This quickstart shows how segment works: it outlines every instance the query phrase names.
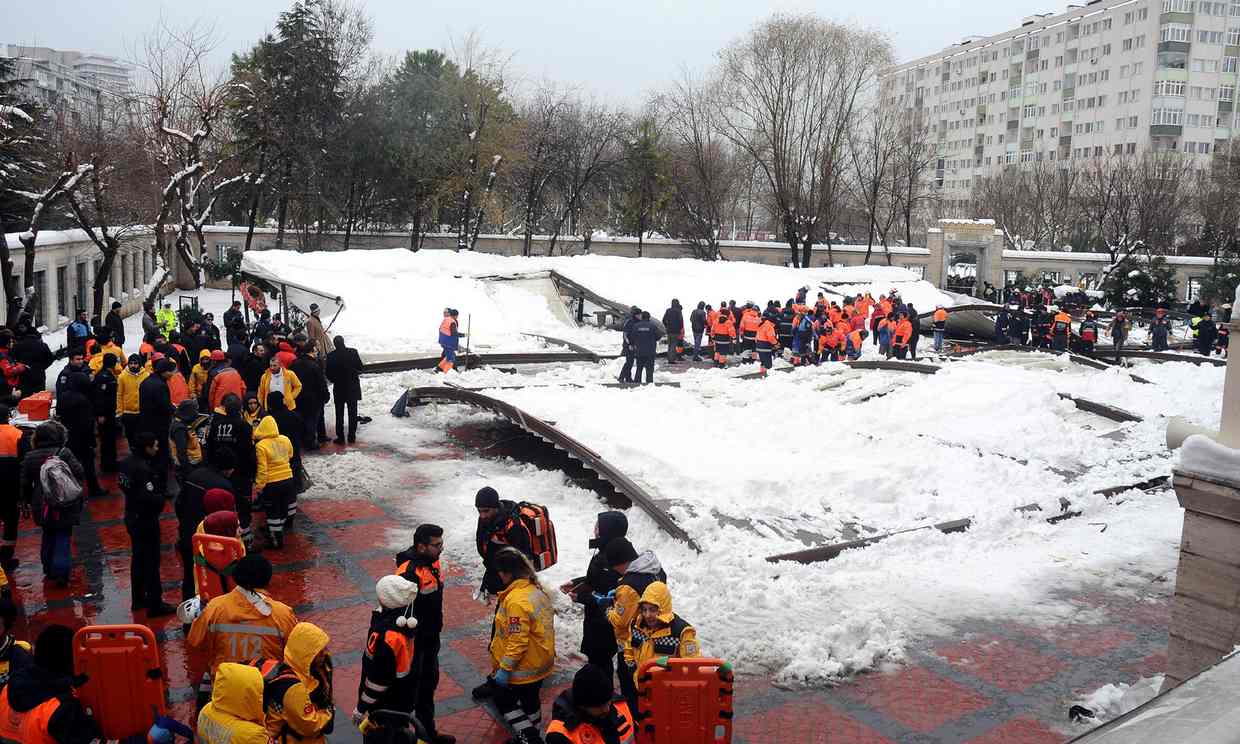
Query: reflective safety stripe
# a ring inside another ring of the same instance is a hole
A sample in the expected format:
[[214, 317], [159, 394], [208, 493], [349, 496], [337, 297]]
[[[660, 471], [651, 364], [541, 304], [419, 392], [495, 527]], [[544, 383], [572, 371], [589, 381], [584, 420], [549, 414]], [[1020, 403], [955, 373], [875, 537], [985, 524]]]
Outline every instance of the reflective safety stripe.
[[277, 628], [266, 626], [239, 624], [232, 624], [220, 623], [218, 624], [211, 624], [207, 627], [209, 632], [216, 632], [239, 633], [255, 635], [281, 637], [281, 633]]
[[365, 682], [365, 686], [370, 689], [376, 692], [381, 693], [388, 689], [388, 685], [381, 685], [374, 683], [367, 679]]
[[552, 661], [536, 669], [523, 671], [517, 670], [511, 671], [511, 678], [515, 680], [518, 679], [525, 679], [540, 676], [544, 676], [552, 671], [554, 665]]
[[359, 698], [362, 702], [369, 704], [374, 704], [377, 700], [377, 698], [370, 697], [366, 692], [362, 692]]

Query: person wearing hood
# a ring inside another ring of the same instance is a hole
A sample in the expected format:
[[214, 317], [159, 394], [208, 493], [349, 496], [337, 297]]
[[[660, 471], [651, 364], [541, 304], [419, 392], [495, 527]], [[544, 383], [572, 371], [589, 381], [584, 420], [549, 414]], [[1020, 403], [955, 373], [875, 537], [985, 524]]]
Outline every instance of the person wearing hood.
[[315, 451], [319, 449], [321, 444], [327, 441], [324, 416], [324, 408], [330, 396], [327, 383], [321, 362], [313, 345], [307, 345], [302, 355], [290, 365], [288, 372], [297, 376], [302, 385], [296, 411], [303, 423], [302, 443], [305, 450]]
[[396, 556], [396, 574], [417, 586], [417, 594], [412, 612], [417, 620], [417, 630], [412, 675], [415, 679], [417, 694], [415, 713], [425, 732], [422, 737], [430, 744], [454, 744], [455, 737], [438, 733], [435, 721], [434, 695], [439, 681], [439, 653], [441, 645], [440, 635], [443, 627], [443, 578], [440, 558], [443, 548], [443, 528], [433, 524], [421, 524], [415, 529], [413, 545]]
[[554, 609], [550, 598], [539, 583], [534, 568], [528, 557], [511, 547], [505, 547], [496, 554], [494, 562], [496, 572], [503, 586], [497, 600], [490, 645], [492, 672], [485, 682], [473, 690], [474, 699], [492, 698], [496, 708], [514, 732], [520, 744], [542, 744], [540, 693], [544, 680], [553, 673], [555, 661]]
[[589, 662], [575, 673], [571, 688], [561, 693], [553, 703], [550, 722], [545, 735], [545, 744], [583, 744], [587, 742], [605, 744], [623, 744], [634, 741], [636, 730], [635, 718], [624, 699], [615, 700], [611, 673], [606, 669]]
[[417, 620], [413, 613], [413, 605], [418, 593], [418, 585], [397, 575], [388, 575], [379, 579], [376, 584], [379, 607], [372, 611], [363, 656], [357, 703], [351, 718], [363, 733], [367, 744], [402, 741], [395, 729], [412, 734], [419, 727], [414, 712], [418, 679], [413, 672]]
[[268, 364], [268, 368], [263, 374], [258, 387], [258, 399], [265, 409], [270, 410], [271, 406], [268, 399], [271, 392], [278, 392], [282, 394], [285, 407], [291, 411], [296, 410], [296, 400], [302, 389], [302, 382], [291, 369], [285, 369], [285, 364], [276, 356], [272, 356]]
[[327, 633], [311, 623], [299, 622], [292, 630], [285, 645], [283, 661], [265, 660], [258, 665], [263, 679], [263, 702], [267, 732], [274, 741], [310, 744], [325, 744], [334, 727], [334, 708], [332, 700], [332, 660], [327, 648], [330, 639]]
[[100, 466], [104, 473], [115, 472], [117, 464], [117, 401], [118, 381], [112, 368], [120, 369], [115, 363], [117, 358], [109, 353], [104, 355], [104, 360], [100, 369], [96, 372], [92, 381], [92, 404], [97, 426], [100, 450]]
[[348, 416], [347, 443], [355, 443], [358, 424], [357, 406], [362, 397], [360, 382], [360, 376], [364, 369], [363, 364], [357, 351], [346, 346], [344, 338], [338, 335], [333, 339], [334, 350], [327, 354], [325, 364], [325, 377], [333, 384], [332, 396], [335, 409], [335, 444], [345, 444], [344, 412], [347, 406]]
[[236, 563], [232, 577], [237, 586], [225, 594], [211, 599], [193, 621], [185, 642], [191, 651], [205, 654], [206, 670], [199, 692], [199, 708], [212, 697], [210, 688], [220, 666], [227, 662], [244, 663], [257, 657], [277, 659], [283, 658], [285, 642], [297, 622], [294, 612], [289, 606], [274, 599], [261, 590], [269, 585], [272, 575], [272, 565], [262, 556], [248, 555]]
[[620, 575], [611, 568], [606, 556], [605, 548], [612, 540], [627, 536], [628, 521], [624, 513], [619, 511], [606, 511], [598, 514], [593, 538], [589, 542], [589, 547], [596, 551], [590, 560], [585, 576], [572, 579], [560, 587], [561, 591], [573, 598], [574, 602], [583, 605], [584, 613], [582, 638], [580, 650], [591, 663], [614, 674], [617, 649], [615, 634], [605, 612], [594, 599], [594, 595], [606, 595], [617, 588]]
[[271, 547], [278, 549], [283, 547], [286, 520], [292, 515], [291, 503], [295, 503], [297, 492], [293, 469], [294, 447], [288, 436], [282, 434], [273, 416], [267, 416], [260, 421], [254, 433], [256, 458], [256, 473], [254, 486], [266, 508], [267, 518], [266, 523], [271, 539]]
[[87, 487], [87, 496], [92, 499], [105, 493], [98, 480], [95, 465], [96, 439], [96, 421], [93, 402], [93, 387], [80, 349], [70, 350], [69, 363], [58, 377], [56, 395], [57, 401], [56, 414], [67, 430], [67, 445], [84, 469], [85, 473], [84, 482]]
[[68, 744], [91, 744], [102, 739], [102, 734], [96, 722], [76, 696], [74, 685], [73, 630], [63, 625], [54, 624], [45, 628], [36, 639], [33, 655], [16, 649], [8, 683], [0, 692], [0, 742]]
[[70, 504], [57, 508], [46, 502], [42, 490], [40, 474], [43, 463], [54, 455], [64, 460], [79, 483], [85, 478], [85, 471], [70, 449], [66, 447], [67, 435], [63, 426], [55, 421], [45, 421], [36, 428], [32, 442], [33, 448], [21, 462], [21, 501], [31, 512], [35, 522], [42, 530], [41, 559], [44, 576], [62, 587], [68, 586], [71, 570], [71, 541], [73, 527], [79, 523], [84, 501], [80, 498]]
[[245, 396], [247, 387], [239, 372], [235, 369], [227, 356], [222, 351], [216, 350], [211, 352], [212, 356], [212, 368], [208, 376], [206, 396], [209, 407], [205, 410], [214, 410], [219, 408], [226, 397], [231, 394], [237, 396], [239, 401]]
[[242, 414], [245, 421], [253, 427], [257, 425], [257, 422], [267, 415], [255, 391], [248, 391], [243, 399], [243, 407]]
[[622, 669], [617, 671], [621, 689], [632, 708], [636, 709], [637, 692], [634, 682], [634, 658], [630, 635], [632, 625], [637, 616], [639, 600], [648, 586], [655, 581], [667, 582], [667, 576], [653, 551], [647, 550], [639, 555], [626, 537], [612, 539], [607, 545], [605, 551], [608, 564], [621, 577], [613, 593], [595, 595], [594, 599], [605, 612], [623, 659]]
[[173, 614], [175, 608], [163, 602], [160, 569], [160, 550], [161, 538], [159, 526], [160, 516], [164, 508], [166, 479], [157, 478], [152, 467], [160, 442], [150, 432], [141, 432], [137, 438], [137, 447], [122, 464], [119, 480], [125, 498], [124, 511], [124, 524], [131, 541], [131, 611], [146, 609], [149, 618]]
[[476, 532], [476, 543], [478, 552], [484, 563], [484, 574], [481, 584], [481, 591], [494, 595], [499, 593], [503, 586], [493, 566], [494, 556], [504, 547], [513, 547], [528, 557], [533, 554], [528, 533], [520, 519], [517, 503], [509, 500], [501, 500], [494, 488], [487, 486], [479, 489], [475, 497], [475, 507], [478, 513]]
[[673, 299], [669, 308], [665, 311], [662, 322], [667, 335], [668, 346], [667, 355], [667, 361], [670, 365], [680, 360], [681, 355], [678, 349], [684, 341], [684, 320], [683, 309], [678, 299]]
[[127, 365], [117, 378], [116, 415], [120, 420], [124, 435], [130, 448], [134, 448], [134, 441], [139, 429], [140, 409], [140, 386], [151, 373], [144, 365], [142, 357], [136, 353], [128, 357]]
[[199, 434], [207, 422], [207, 417], [199, 413], [198, 402], [193, 398], [188, 398], [177, 405], [175, 414], [169, 430], [168, 443], [178, 484], [183, 484], [189, 472], [203, 462], [203, 453]]
[[651, 583], [642, 594], [638, 607], [637, 618], [630, 629], [633, 652], [635, 674], [647, 660], [661, 657], [694, 658], [701, 656], [695, 629], [673, 612], [672, 597], [666, 583], [657, 581]]
[[188, 381], [188, 390], [191, 397], [199, 402], [200, 407], [206, 407], [207, 401], [205, 386], [212, 363], [210, 350], [205, 348], [198, 351], [197, 362], [191, 369]]
[[264, 710], [264, 680], [259, 669], [251, 665], [229, 662], [220, 665], [210, 700], [200, 711], [197, 718], [196, 741], [200, 744], [271, 744], [272, 740], [266, 728], [266, 716]]

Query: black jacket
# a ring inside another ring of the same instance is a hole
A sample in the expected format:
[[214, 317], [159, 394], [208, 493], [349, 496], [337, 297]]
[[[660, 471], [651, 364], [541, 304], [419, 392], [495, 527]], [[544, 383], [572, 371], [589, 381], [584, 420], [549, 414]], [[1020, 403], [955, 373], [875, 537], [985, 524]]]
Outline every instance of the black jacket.
[[708, 317], [705, 309], [694, 309], [690, 315], [690, 322], [693, 333], [701, 333], [705, 331]]
[[183, 536], [194, 532], [199, 524], [205, 517], [203, 501], [206, 492], [217, 487], [235, 494], [233, 483], [214, 468], [206, 465], [201, 465], [189, 473], [175, 503], [175, 511], [178, 518], [180, 532]]
[[115, 418], [117, 398], [117, 379], [111, 370], [101, 367], [94, 377], [92, 399], [95, 417]]
[[147, 524], [156, 524], [164, 507], [166, 478], [164, 484], [160, 483], [147, 458], [141, 452], [129, 456], [120, 464], [118, 481], [125, 497], [124, 514], [126, 522], [139, 522]]
[[10, 356], [15, 361], [27, 365], [27, 370], [21, 375], [21, 384], [23, 391], [28, 393], [46, 389], [46, 371], [54, 360], [54, 355], [38, 334], [31, 334], [16, 340], [11, 348]]
[[346, 347], [335, 349], [326, 355], [326, 379], [334, 385], [333, 392], [337, 401], [360, 401], [362, 397], [360, 383], [360, 375], [363, 370], [363, 364], [356, 349]]
[[317, 360], [307, 357], [298, 357], [288, 368], [299, 378], [302, 388], [297, 400], [299, 408], [304, 405], [308, 407], [321, 408], [329, 399], [327, 384], [322, 368]]
[[9, 706], [15, 711], [25, 713], [52, 699], [59, 699], [59, 705], [48, 720], [47, 733], [59, 744], [87, 744], [103, 737], [98, 725], [86, 711], [75, 695], [72, 678], [54, 674], [37, 665], [31, 655], [20, 649], [14, 649], [11, 670], [7, 690]]
[[67, 365], [57, 379], [57, 416], [68, 430], [69, 442], [76, 446], [86, 445], [93, 446], [95, 409], [93, 402], [93, 383], [84, 368], [75, 370]]
[[174, 412], [167, 383], [159, 374], [153, 373], [139, 385], [139, 409], [137, 431], [152, 432], [160, 441], [161, 447], [166, 446], [166, 441]]
[[118, 312], [111, 310], [106, 314], [104, 324], [111, 333], [113, 340], [118, 346], [123, 347], [125, 340], [124, 322]]
[[223, 314], [222, 319], [225, 329], [227, 341], [230, 346], [235, 343], [245, 344], [248, 335], [243, 313], [240, 309], [236, 310], [230, 309]]
[[410, 566], [400, 575], [415, 584], [421, 584], [415, 570], [419, 567], [428, 567], [435, 573], [439, 582], [439, 590], [423, 593], [420, 589], [414, 604], [414, 613], [418, 621], [417, 632], [418, 638], [434, 638], [442, 632], [443, 624], [443, 577], [439, 576], [431, 561], [416, 552], [415, 546], [411, 546], [397, 554], [396, 561], [398, 567], [407, 562]]
[[509, 500], [500, 500], [500, 512], [494, 522], [484, 525], [479, 521], [476, 530], [477, 549], [484, 562], [484, 574], [481, 585], [484, 590], [492, 594], [498, 594], [504, 587], [492, 565], [492, 557], [503, 547], [512, 547], [517, 549], [527, 557], [531, 557], [532, 549], [527, 532], [519, 518], [517, 503]]
[[[235, 454], [236, 472], [251, 480], [256, 472], [256, 456], [253, 440], [253, 431], [251, 425], [241, 416], [230, 416], [225, 413], [213, 412], [207, 427], [206, 454], [208, 461], [212, 461], [221, 450], [230, 450]], [[238, 482], [238, 478], [233, 478], [234, 482]]]
[[650, 320], [640, 320], [632, 325], [629, 330], [629, 338], [635, 355], [639, 357], [651, 357], [655, 355], [657, 342], [663, 335], [656, 324]]
[[663, 325], [669, 336], [680, 333], [684, 330], [684, 319], [682, 309], [678, 303], [668, 308], [665, 312], [662, 319]]
[[66, 446], [58, 443], [46, 444], [39, 439], [36, 432], [35, 449], [28, 453], [22, 462], [21, 479], [21, 502], [31, 506], [36, 524], [46, 527], [70, 527], [79, 524], [84, 499], [80, 499], [63, 509], [50, 510], [47, 515], [43, 514], [43, 497], [40, 482], [40, 471], [44, 462], [53, 455], [57, 455], [64, 460], [80, 484], [84, 478], [84, 471], [81, 464]]
[[610, 540], [627, 535], [627, 519], [623, 513], [614, 511], [598, 514], [598, 525], [599, 537], [590, 540], [590, 547], [597, 549], [590, 561], [586, 576], [577, 578], [572, 581], [578, 588], [574, 595], [574, 601], [583, 605], [584, 613], [582, 641], [580, 651], [588, 656], [614, 654], [616, 649], [614, 631], [604, 612], [593, 598], [592, 593], [606, 594], [617, 587], [620, 577], [608, 564], [605, 555], [605, 547]]
[[251, 352], [246, 356], [237, 369], [246, 385], [247, 391], [257, 391], [260, 386], [262, 377], [269, 367], [269, 357], [259, 357]]

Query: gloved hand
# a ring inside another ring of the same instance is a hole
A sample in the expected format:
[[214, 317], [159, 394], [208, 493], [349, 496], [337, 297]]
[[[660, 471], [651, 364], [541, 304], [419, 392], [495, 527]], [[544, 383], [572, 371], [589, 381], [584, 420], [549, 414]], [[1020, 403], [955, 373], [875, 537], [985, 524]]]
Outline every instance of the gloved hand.
[[508, 686], [510, 681], [511, 673], [510, 671], [501, 668], [494, 673], [493, 680], [497, 685], [504, 686]]
[[160, 726], [157, 722], [151, 726], [147, 733], [147, 737], [149, 744], [174, 744], [174, 736], [171, 731]]
[[605, 594], [601, 594], [596, 592], [591, 593], [596, 602], [601, 609], [605, 609], [614, 603], [615, 594], [615, 590], [612, 590]]

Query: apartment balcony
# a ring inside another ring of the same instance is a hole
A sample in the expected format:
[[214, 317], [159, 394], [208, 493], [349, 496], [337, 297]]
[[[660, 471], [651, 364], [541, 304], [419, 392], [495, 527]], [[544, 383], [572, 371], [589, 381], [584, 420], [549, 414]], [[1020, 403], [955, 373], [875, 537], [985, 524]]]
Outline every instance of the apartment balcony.
[[1058, 137], [1058, 144], [1060, 148], [1070, 147], [1072, 142], [1072, 135], [1066, 135]]
[[1176, 136], [1181, 136], [1183, 131], [1182, 125], [1150, 125], [1150, 137]]

